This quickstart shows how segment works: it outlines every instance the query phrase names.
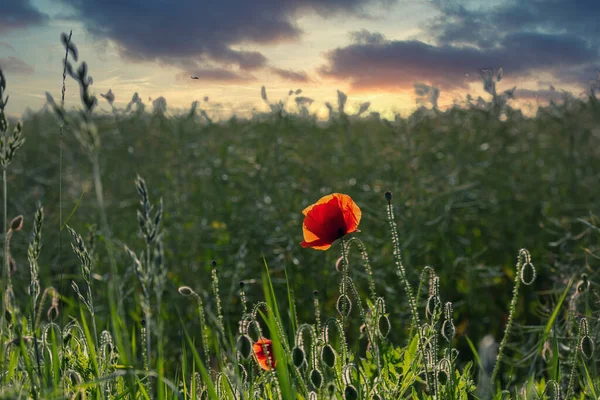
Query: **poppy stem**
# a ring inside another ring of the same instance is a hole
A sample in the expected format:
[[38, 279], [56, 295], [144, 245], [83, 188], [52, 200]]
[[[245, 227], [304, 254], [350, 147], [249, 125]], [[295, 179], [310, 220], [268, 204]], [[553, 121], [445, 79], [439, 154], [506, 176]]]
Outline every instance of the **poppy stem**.
[[348, 267], [348, 263], [346, 247], [346, 242], [342, 236], [341, 243], [342, 269], [341, 294], [340, 298], [341, 300], [341, 306], [338, 311], [341, 315], [342, 327], [345, 327], [345, 322], [348, 311], [349, 304], [349, 297], [347, 294], [347, 285]]
[[391, 200], [391, 192], [388, 201], [387, 212], [388, 222], [389, 222], [393, 245], [393, 253], [395, 257], [395, 262], [397, 269], [397, 274], [404, 286], [409, 303], [412, 315], [412, 321], [411, 332], [413, 326], [417, 328], [417, 332], [420, 324], [417, 308], [411, 285], [406, 277], [406, 272], [402, 263], [400, 242], [394, 217], [393, 208]]
[[491, 378], [492, 385], [494, 383], [498, 373], [503, 356], [503, 352], [512, 326], [514, 314], [517, 306], [518, 297], [520, 284], [523, 279], [522, 270], [525, 265], [531, 263], [530, 255], [528, 251], [522, 248], [519, 252], [518, 259], [516, 267], [513, 291], [513, 296], [510, 305], [508, 320], [505, 329], [504, 335], [499, 348], [494, 369]]

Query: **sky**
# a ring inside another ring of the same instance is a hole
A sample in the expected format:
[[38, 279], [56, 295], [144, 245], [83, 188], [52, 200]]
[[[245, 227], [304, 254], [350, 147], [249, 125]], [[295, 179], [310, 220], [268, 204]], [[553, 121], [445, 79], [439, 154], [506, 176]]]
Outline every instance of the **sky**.
[[[504, 77], [497, 85], [499, 92], [517, 86], [515, 106], [531, 111], [551, 98], [560, 99], [563, 90], [580, 97], [600, 74], [600, 2], [596, 0], [462, 1], [445, 0], [176, 0], [1, 0], [0, 5], [0, 65], [6, 77], [10, 102], [6, 110], [9, 115], [20, 115], [27, 109], [38, 110], [45, 104], [45, 91], [59, 99], [61, 90], [63, 48], [59, 34], [72, 30], [80, 61], [86, 60], [93, 80], [92, 91], [97, 95], [112, 90], [117, 108], [125, 106], [136, 91], [147, 105], [162, 95], [171, 111], [184, 110], [197, 100], [216, 117], [269, 110], [260, 95], [263, 84], [270, 102], [284, 100], [292, 111], [295, 103], [288, 95], [289, 90], [302, 89], [302, 96], [314, 100], [309, 108], [312, 113], [322, 113], [326, 102], [337, 104], [337, 89], [348, 95], [348, 112], [356, 111], [363, 102], [370, 101], [372, 110], [388, 115], [398, 112], [404, 115], [418, 106], [415, 87], [434, 86], [440, 89], [439, 106], [444, 108], [464, 99], [467, 93], [489, 99], [490, 95], [484, 92], [479, 73], [480, 68], [503, 68]], [[66, 106], [78, 106], [79, 88], [70, 78], [67, 82]], [[99, 97], [101, 109], [108, 110], [108, 104]]]

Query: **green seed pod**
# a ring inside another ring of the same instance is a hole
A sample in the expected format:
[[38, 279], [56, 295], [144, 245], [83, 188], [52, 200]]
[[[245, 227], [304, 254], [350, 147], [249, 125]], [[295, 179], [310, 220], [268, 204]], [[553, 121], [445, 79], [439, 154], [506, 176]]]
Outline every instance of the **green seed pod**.
[[316, 369], [313, 369], [310, 374], [310, 380], [312, 384], [316, 389], [320, 388], [323, 382], [323, 377], [320, 371]]
[[292, 358], [293, 364], [296, 368], [300, 368], [302, 366], [305, 361], [305, 354], [303, 350], [299, 347], [294, 347], [292, 351]]
[[587, 335], [586, 335], [581, 338], [580, 348], [582, 353], [585, 358], [589, 360], [592, 358], [594, 351], [594, 344], [591, 338]]
[[380, 335], [384, 338], [386, 338], [389, 334], [391, 330], [391, 325], [388, 317], [384, 315], [379, 318], [378, 325]]
[[243, 335], [238, 338], [237, 343], [237, 349], [243, 358], [246, 359], [250, 356], [252, 348], [252, 346], [250, 338], [246, 335]]
[[344, 399], [347, 400], [357, 400], [358, 398], [358, 393], [356, 389], [351, 385], [347, 385], [344, 391]]
[[336, 359], [336, 355], [334, 350], [331, 345], [327, 344], [322, 348], [321, 354], [321, 358], [325, 365], [326, 365], [330, 368], [334, 368]]

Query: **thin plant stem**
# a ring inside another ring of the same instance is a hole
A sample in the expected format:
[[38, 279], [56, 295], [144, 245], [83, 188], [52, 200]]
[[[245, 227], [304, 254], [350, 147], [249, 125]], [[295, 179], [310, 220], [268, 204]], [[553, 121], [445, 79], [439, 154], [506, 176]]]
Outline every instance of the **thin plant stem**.
[[387, 215], [393, 242], [393, 251], [397, 270], [397, 274], [404, 286], [405, 292], [407, 296], [412, 315], [412, 325], [418, 328], [420, 324], [418, 313], [416, 306], [415, 297], [414, 299], [412, 288], [406, 276], [406, 272], [403, 265], [401, 253], [400, 242], [394, 217], [393, 209], [391, 200], [392, 196], [391, 192], [386, 192], [386, 197], [388, 201], [387, 211]]
[[99, 159], [99, 154], [95, 153], [92, 160], [93, 172], [94, 184], [96, 196], [97, 201], [100, 212], [101, 221], [103, 229], [105, 235], [110, 236], [110, 232], [105, 207], [103, 193], [103, 189], [101, 177], [101, 173]]
[[6, 279], [7, 286], [11, 285], [10, 267], [9, 244], [8, 232], [7, 211], [7, 173], [6, 168], [3, 168], [3, 220], [4, 226], [3, 230], [4, 236], [4, 247]]
[[491, 378], [492, 384], [496, 379], [503, 356], [504, 348], [505, 348], [513, 321], [518, 299], [518, 293], [521, 281], [521, 270], [523, 267], [524, 262], [523, 258], [528, 256], [523, 249], [519, 253], [515, 274], [515, 281], [512, 299], [510, 305], [509, 314], [503, 338], [500, 345], [494, 369]]
[[[151, 310], [151, 305], [150, 293], [149, 289], [144, 292], [146, 292], [145, 329], [145, 341], [147, 364], [146, 369], [150, 372], [151, 364], [151, 317], [152, 319]], [[150, 245], [147, 241], [146, 250], [146, 267], [149, 273], [150, 267]], [[150, 397], [153, 398], [152, 393], [152, 384], [149, 376], [147, 380], [148, 384], [148, 388]]]
[[347, 294], [347, 284], [346, 279], [348, 275], [348, 261], [346, 247], [346, 243], [344, 239], [345, 238], [341, 238], [341, 246], [342, 264], [342, 271], [341, 298], [342, 302], [341, 309], [341, 320], [342, 328], [345, 328], [346, 315], [349, 304], [349, 297]]
[[583, 338], [587, 333], [587, 320], [584, 318], [582, 318], [579, 325], [577, 341], [575, 345], [575, 353], [573, 357], [569, 379], [568, 386], [566, 394], [565, 399], [569, 399], [571, 397], [571, 393], [573, 388], [574, 380], [576, 373], [576, 369], [578, 357], [581, 345]]
[[[64, 293], [64, 281], [63, 277], [64, 271], [64, 263], [60, 262], [62, 258], [62, 248], [63, 240], [62, 236], [63, 222], [62, 185], [63, 187], [63, 146], [64, 126], [64, 122], [62, 119], [60, 124], [59, 147], [59, 249], [59, 261], [61, 265], [60, 276], [61, 293]], [[72, 36], [72, 31], [71, 29], [67, 41], [67, 46], [65, 46], [65, 56], [63, 65], [61, 97], [61, 108], [64, 108], [66, 89], [67, 66], [69, 51], [69, 46]]]

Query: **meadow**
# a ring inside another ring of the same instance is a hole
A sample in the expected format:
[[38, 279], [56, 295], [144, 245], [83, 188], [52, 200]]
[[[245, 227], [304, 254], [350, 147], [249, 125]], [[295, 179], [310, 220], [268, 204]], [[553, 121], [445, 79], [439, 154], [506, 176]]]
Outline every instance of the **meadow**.
[[[500, 92], [501, 75], [483, 77], [490, 98], [474, 101], [470, 97], [446, 111], [438, 111], [435, 99], [408, 117], [387, 120], [364, 109], [359, 116], [345, 113], [347, 98], [341, 91], [327, 121], [320, 121], [298, 100], [292, 108], [268, 99], [267, 88], [260, 93], [272, 112], [219, 120], [210, 116], [209, 102], [197, 103], [184, 113], [170, 113], [164, 104], [144, 105], [137, 93], [127, 108], [114, 107], [114, 94], [93, 95], [93, 67], [82, 62], [72, 41], [65, 35], [65, 89], [81, 93], [81, 107], [66, 110], [59, 91], [50, 90], [44, 110], [26, 113], [18, 124], [7, 118], [12, 77], [0, 74], [0, 151], [4, 193], [3, 312], [0, 324], [0, 398], [162, 399], [169, 398], [345, 399], [600, 398], [600, 377], [594, 343], [598, 342], [598, 268], [600, 257], [600, 103], [593, 91], [583, 99], [570, 96], [541, 108], [533, 118], [510, 106], [513, 91]], [[363, 212], [357, 232], [348, 233], [323, 252], [302, 246], [304, 209], [330, 193], [347, 193]], [[108, 105], [112, 112], [99, 111], [98, 101]]]

